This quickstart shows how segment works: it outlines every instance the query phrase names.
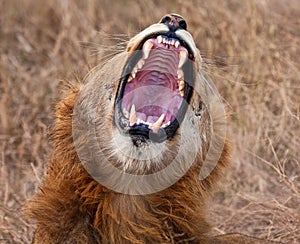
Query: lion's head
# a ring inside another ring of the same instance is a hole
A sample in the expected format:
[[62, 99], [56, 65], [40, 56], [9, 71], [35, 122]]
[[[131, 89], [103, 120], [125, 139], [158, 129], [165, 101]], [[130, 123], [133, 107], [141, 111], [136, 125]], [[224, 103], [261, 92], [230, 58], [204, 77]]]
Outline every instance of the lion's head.
[[[108, 169], [108, 165], [112, 165], [122, 172], [134, 175], [152, 175], [166, 171], [156, 179], [162, 179], [168, 183], [157, 183], [159, 188], [164, 184], [163, 188], [172, 184], [185, 174], [190, 167], [196, 162], [201, 168], [205, 159], [210, 162], [210, 166], [202, 169], [205, 175], [212, 170], [217, 163], [222, 152], [225, 137], [224, 130], [225, 115], [223, 107], [217, 92], [212, 83], [207, 80], [202, 69], [202, 59], [191, 35], [187, 30], [187, 25], [184, 19], [176, 14], [169, 14], [162, 18], [159, 23], [150, 26], [138, 34], [129, 41], [126, 50], [108, 61], [102, 68], [93, 70], [87, 78], [78, 99], [73, 118], [73, 131], [77, 153], [88, 169], [91, 165], [94, 176], [106, 174], [110, 176], [109, 182], [121, 182], [121, 173], [112, 181], [112, 175], [113, 168]], [[95, 161], [102, 165], [100, 170], [95, 170]], [[128, 175], [123, 177], [128, 180]]]

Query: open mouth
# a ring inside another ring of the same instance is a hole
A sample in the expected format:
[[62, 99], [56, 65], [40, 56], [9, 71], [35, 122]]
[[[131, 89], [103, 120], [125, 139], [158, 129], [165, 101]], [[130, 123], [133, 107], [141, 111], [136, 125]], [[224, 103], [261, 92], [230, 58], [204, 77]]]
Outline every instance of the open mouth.
[[145, 38], [140, 44], [125, 66], [119, 88], [115, 105], [115, 123], [124, 133], [128, 133], [132, 137], [147, 139], [157, 142], [161, 142], [174, 136], [184, 117], [189, 100], [192, 94], [193, 78], [193, 66], [191, 62], [194, 58], [189, 48], [184, 41], [175, 37], [175, 34], [169, 35], [166, 33]]

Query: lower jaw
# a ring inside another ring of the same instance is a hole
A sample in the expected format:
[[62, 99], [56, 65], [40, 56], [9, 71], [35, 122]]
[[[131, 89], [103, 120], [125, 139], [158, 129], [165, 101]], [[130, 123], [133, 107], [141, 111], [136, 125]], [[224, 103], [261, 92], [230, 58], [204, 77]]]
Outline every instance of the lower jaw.
[[184, 118], [188, 105], [188, 101], [183, 100], [182, 104], [178, 113], [175, 118], [169, 125], [164, 128], [160, 128], [154, 132], [148, 125], [143, 123], [131, 125], [128, 119], [124, 117], [121, 111], [121, 106], [115, 106], [114, 121], [116, 126], [123, 135], [129, 136], [136, 140], [146, 141], [149, 140], [155, 143], [161, 143], [165, 141], [173, 138], [176, 134], [178, 129]]
[[174, 149], [172, 151], [170, 145], [174, 143], [169, 144], [167, 140], [166, 143], [154, 143], [149, 140], [145, 140], [143, 136], [139, 139], [135, 139], [138, 137], [125, 137], [119, 133], [121, 132], [116, 132], [113, 141], [114, 147], [119, 148], [114, 154], [115, 159], [112, 158], [111, 162], [114, 166], [127, 173], [139, 175], [143, 175], [152, 174], [158, 172], [162, 170], [169, 165], [176, 156]]
[[131, 73], [131, 63], [136, 63], [140, 58], [140, 56], [133, 56], [129, 60], [125, 66], [123, 71], [123, 75], [120, 81], [120, 85], [117, 94], [117, 98], [115, 104], [114, 123], [121, 133], [129, 136], [135, 140], [138, 139], [142, 141], [146, 141], [149, 140], [156, 143], [161, 143], [174, 137], [183, 119], [185, 114], [193, 92], [194, 77], [193, 60], [188, 59], [182, 68], [183, 70], [186, 84], [182, 104], [179, 109], [178, 113], [174, 121], [164, 128], [160, 128], [154, 132], [149, 126], [145, 124], [131, 125], [129, 119], [124, 117], [122, 106], [122, 101], [126, 84], [129, 77]]

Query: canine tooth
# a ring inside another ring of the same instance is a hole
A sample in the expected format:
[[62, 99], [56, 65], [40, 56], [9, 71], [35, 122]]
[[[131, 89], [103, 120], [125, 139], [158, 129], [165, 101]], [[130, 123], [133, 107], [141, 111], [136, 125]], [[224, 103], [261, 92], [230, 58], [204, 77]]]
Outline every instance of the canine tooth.
[[183, 51], [180, 51], [179, 56], [179, 61], [178, 68], [182, 68], [183, 64], [186, 62], [187, 58], [187, 52], [185, 50], [181, 50]]
[[177, 49], [180, 44], [179, 41], [177, 41], [175, 42], [175, 46]]
[[161, 115], [157, 120], [156, 122], [151, 125], [151, 129], [156, 133], [157, 133], [162, 124], [163, 121], [165, 117], [165, 114], [161, 114]]
[[180, 94], [183, 98], [184, 95], [184, 92], [185, 91], [181, 90], [180, 93]]
[[177, 71], [178, 79], [181, 80], [184, 76], [183, 70], [182, 69], [178, 69]]
[[158, 36], [157, 39], [158, 43], [161, 43], [163, 40], [162, 36]]
[[149, 40], [147, 40], [143, 46], [143, 51], [144, 57], [142, 58], [146, 59], [148, 58], [151, 50], [153, 46], [153, 43]]
[[134, 79], [136, 76], [136, 72], [133, 71], [131, 74], [132, 78]]
[[134, 125], [137, 121], [135, 107], [134, 103], [131, 107], [129, 118], [130, 126]]

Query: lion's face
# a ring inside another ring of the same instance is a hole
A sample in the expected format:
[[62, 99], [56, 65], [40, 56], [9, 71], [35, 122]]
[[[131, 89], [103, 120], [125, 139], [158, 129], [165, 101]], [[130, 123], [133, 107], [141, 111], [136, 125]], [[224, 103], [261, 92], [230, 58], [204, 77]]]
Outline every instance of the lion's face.
[[[118, 168], [130, 173], [143, 174], [157, 172], [171, 164], [177, 165], [170, 172], [177, 177], [182, 176], [195, 161], [202, 162], [205, 157], [212, 140], [214, 118], [224, 118], [224, 111], [219, 109], [216, 102], [219, 98], [212, 84], [204, 77], [201, 67], [201, 57], [183, 18], [174, 14], [164, 16], [158, 24], [154, 24], [142, 31], [130, 40], [126, 51], [117, 55], [106, 63], [102, 68], [93, 70], [87, 79], [78, 99], [76, 114], [82, 114], [83, 119], [89, 118], [92, 126], [86, 133], [91, 133], [92, 129], [96, 135], [94, 139], [90, 140], [93, 153], [100, 149], [106, 160]], [[86, 146], [80, 153], [85, 154]], [[87, 122], [81, 126], [86, 127]], [[79, 131], [80, 137], [83, 132]], [[79, 118], [78, 123], [82, 123]]]
[[128, 134], [137, 145], [144, 141], [162, 142], [170, 139], [175, 136], [176, 132], [184, 118], [187, 108], [189, 102], [193, 92], [194, 80], [194, 71], [193, 62], [197, 53], [194, 42], [190, 35], [186, 30], [186, 24], [182, 17], [173, 14], [165, 16], [160, 22], [149, 27], [130, 40], [127, 49], [130, 55], [124, 67], [116, 98], [115, 107], [115, 115], [114, 120], [121, 133]]

